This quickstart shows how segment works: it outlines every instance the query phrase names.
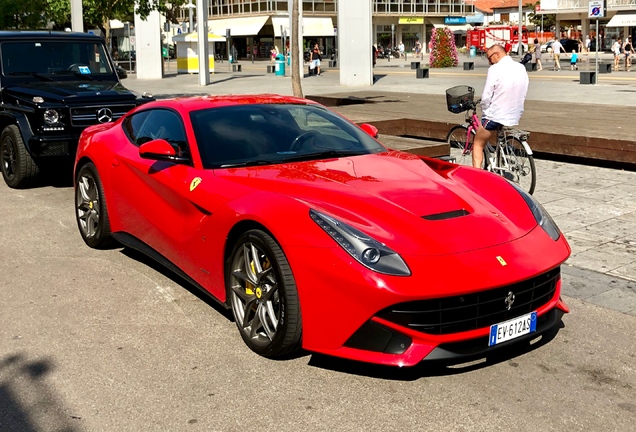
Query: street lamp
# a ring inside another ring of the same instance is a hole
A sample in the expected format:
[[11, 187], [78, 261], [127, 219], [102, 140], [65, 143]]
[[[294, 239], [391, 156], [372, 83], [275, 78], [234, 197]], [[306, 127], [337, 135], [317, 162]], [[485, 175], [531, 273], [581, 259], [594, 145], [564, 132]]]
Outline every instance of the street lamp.
[[518, 49], [517, 51], [520, 56], [523, 54], [522, 35], [522, 16], [523, 10], [522, 0], [518, 1], [519, 8], [518, 37]]

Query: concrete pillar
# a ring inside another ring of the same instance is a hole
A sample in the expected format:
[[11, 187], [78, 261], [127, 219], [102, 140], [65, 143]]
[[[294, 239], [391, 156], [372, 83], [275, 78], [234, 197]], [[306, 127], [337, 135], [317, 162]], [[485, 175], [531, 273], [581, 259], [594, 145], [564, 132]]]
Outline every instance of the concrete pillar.
[[77, 32], [84, 32], [83, 23], [83, 17], [82, 0], [71, 0], [71, 23], [72, 31]]
[[[589, 18], [582, 18], [581, 21], [581, 39], [585, 45], [586, 37], [588, 37], [590, 33], [590, 22]], [[584, 46], [583, 48], [586, 50], [588, 48]]]
[[163, 76], [163, 62], [161, 48], [161, 23], [159, 11], [154, 10], [149, 15], [146, 20], [142, 20], [138, 14], [135, 14], [135, 38], [136, 60], [136, 70], [138, 79], [161, 79]]
[[371, 86], [373, 82], [372, 55], [372, 2], [368, 0], [338, 0], [338, 45], [340, 73], [340, 84], [344, 86]]
[[197, 0], [197, 23], [198, 45], [199, 73], [199, 85], [204, 86], [210, 83], [209, 55], [208, 36], [208, 0]]

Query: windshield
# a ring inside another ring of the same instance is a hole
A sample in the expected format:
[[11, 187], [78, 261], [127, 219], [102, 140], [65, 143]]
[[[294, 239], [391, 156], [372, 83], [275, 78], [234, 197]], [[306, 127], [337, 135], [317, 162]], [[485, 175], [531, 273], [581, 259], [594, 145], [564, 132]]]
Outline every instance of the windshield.
[[227, 168], [235, 166], [261, 165], [359, 155], [384, 152], [386, 149], [362, 130], [331, 111], [319, 106], [292, 104], [251, 104], [249, 105], [235, 105], [191, 112], [191, 119], [204, 168]]
[[102, 43], [69, 40], [67, 41], [4, 41], [1, 46], [1, 56], [3, 75], [9, 77], [25, 76], [66, 75], [73, 77], [82, 76], [88, 78], [103, 75], [112, 75], [113, 71]]

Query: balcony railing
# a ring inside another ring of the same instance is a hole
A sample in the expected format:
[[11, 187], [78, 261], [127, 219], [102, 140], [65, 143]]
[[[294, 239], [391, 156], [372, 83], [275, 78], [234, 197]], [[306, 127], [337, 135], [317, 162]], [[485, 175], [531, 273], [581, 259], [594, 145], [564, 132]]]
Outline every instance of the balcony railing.
[[[462, 0], [373, 0], [373, 7], [372, 12], [374, 16], [404, 16], [443, 15], [466, 16], [474, 13], [474, 6], [466, 3]], [[231, 17], [251, 15], [272, 15], [288, 13], [288, 0], [210, 0], [209, 5], [209, 17]], [[303, 15], [320, 15], [335, 16], [337, 12], [337, 0], [302, 0]], [[179, 19], [185, 19], [187, 15], [187, 9], [182, 9], [179, 14]]]
[[[587, 10], [589, 6], [589, 0], [558, 0], [557, 7], [554, 11], [565, 10]], [[606, 3], [608, 12], [609, 11], [636, 9], [636, 0], [607, 0]], [[552, 11], [552, 9], [543, 9], [543, 12]]]

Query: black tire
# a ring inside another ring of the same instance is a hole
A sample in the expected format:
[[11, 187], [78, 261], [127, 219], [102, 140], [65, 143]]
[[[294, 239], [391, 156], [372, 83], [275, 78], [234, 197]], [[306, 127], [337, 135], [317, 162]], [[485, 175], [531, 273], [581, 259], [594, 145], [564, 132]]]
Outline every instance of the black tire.
[[89, 247], [97, 249], [107, 249], [117, 244], [112, 238], [107, 206], [103, 189], [96, 167], [91, 163], [86, 163], [79, 171], [76, 177], [75, 186], [75, 213], [79, 231], [84, 241]]
[[534, 160], [532, 155], [528, 155], [524, 147], [519, 139], [512, 136], [507, 136], [506, 143], [504, 150], [506, 156], [510, 167], [507, 172], [497, 173], [513, 181], [518, 184], [526, 191], [532, 195], [536, 186], [536, 169]]
[[238, 330], [247, 346], [259, 355], [270, 358], [278, 358], [295, 353], [300, 349], [302, 332], [302, 319], [296, 284], [289, 264], [280, 246], [270, 235], [261, 230], [253, 229], [245, 233], [239, 238], [226, 262], [225, 276], [228, 298]]
[[[474, 138], [476, 133], [474, 129], [471, 132], [468, 145], [469, 150], [465, 151], [466, 145], [466, 140], [468, 127], [464, 125], [456, 125], [449, 132], [446, 140], [450, 148], [450, 155], [458, 165], [472, 166], [472, 147], [474, 142]], [[486, 150], [484, 149], [483, 163], [485, 164], [487, 160]]]
[[7, 185], [12, 188], [26, 188], [33, 185], [37, 179], [39, 172], [38, 167], [27, 150], [17, 125], [8, 125], [2, 132], [0, 139], [0, 151], [2, 159], [2, 163], [0, 167], [4, 179]]

